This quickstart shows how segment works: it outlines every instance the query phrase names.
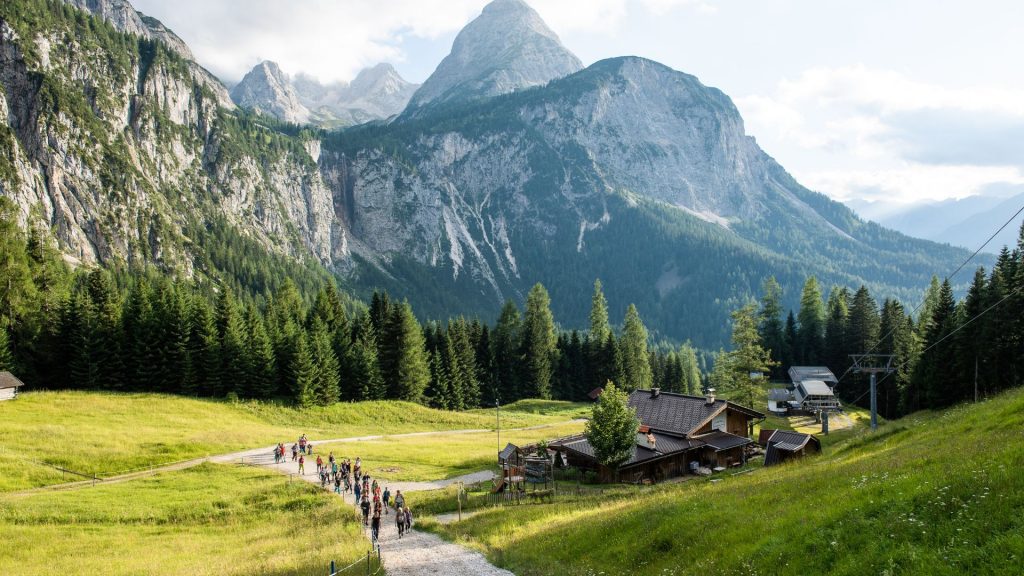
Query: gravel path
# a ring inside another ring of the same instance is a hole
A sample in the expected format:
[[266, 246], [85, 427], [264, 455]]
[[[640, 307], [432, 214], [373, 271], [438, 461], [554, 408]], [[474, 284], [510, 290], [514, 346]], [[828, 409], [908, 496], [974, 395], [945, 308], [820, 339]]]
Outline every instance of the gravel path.
[[[379, 541], [383, 564], [389, 576], [515, 576], [512, 572], [498, 568], [489, 563], [482, 554], [444, 540], [438, 536], [413, 529], [399, 539], [394, 520], [394, 510], [383, 517]], [[483, 471], [447, 479], [428, 482], [387, 482], [392, 493], [439, 489], [460, 481], [470, 483], [492, 479], [492, 471]], [[291, 475], [295, 478], [318, 484], [315, 461], [306, 465], [306, 474], [298, 476], [298, 463], [290, 462], [290, 454], [285, 462], [275, 465], [271, 456], [268, 461], [262, 459], [258, 462], [269, 468]], [[439, 519], [443, 524], [455, 520], [455, 515], [443, 515]], [[354, 493], [338, 496], [355, 505]], [[416, 517], [413, 502], [414, 526]], [[469, 517], [469, 513], [464, 513], [463, 518]]]

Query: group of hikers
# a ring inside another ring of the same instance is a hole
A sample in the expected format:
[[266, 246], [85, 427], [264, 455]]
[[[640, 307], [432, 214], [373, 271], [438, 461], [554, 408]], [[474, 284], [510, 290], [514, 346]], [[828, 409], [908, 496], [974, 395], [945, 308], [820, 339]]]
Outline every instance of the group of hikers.
[[[413, 518], [401, 490], [395, 491], [393, 504], [391, 500], [392, 495], [387, 486], [382, 488], [378, 480], [363, 473], [361, 458], [357, 456], [354, 462], [346, 458], [338, 460], [331, 451], [325, 461], [321, 455], [316, 455], [316, 473], [319, 477], [322, 488], [327, 489], [333, 484], [333, 492], [343, 496], [351, 491], [354, 495], [354, 503], [361, 509], [364, 526], [370, 526], [372, 539], [376, 543], [379, 537], [382, 515], [389, 515], [389, 508], [393, 507], [396, 513], [395, 521], [400, 539], [411, 528]], [[297, 461], [299, 474], [305, 475], [305, 458], [314, 456], [313, 446], [303, 434], [291, 448], [292, 461]], [[275, 465], [286, 461], [286, 449], [284, 443], [279, 443], [274, 450]]]

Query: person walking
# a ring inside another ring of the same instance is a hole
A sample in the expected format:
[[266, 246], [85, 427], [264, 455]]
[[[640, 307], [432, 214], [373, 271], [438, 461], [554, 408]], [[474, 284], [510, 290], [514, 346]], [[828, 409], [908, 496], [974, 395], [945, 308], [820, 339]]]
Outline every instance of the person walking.
[[305, 461], [304, 456], [300, 455], [298, 461], [298, 471], [299, 475], [304, 475], [304, 465]]
[[341, 493], [341, 480], [340, 476], [336, 475], [335, 474], [334, 485], [334, 491], [335, 493], [340, 495]]
[[405, 500], [404, 496], [400, 490], [397, 490], [395, 498], [395, 505], [396, 511], [405, 508]]
[[405, 530], [406, 532], [410, 531], [413, 523], [413, 517], [409, 508], [405, 506], [404, 510], [405, 522]]
[[296, 461], [298, 456], [298, 446], [297, 444], [293, 444], [292, 449], [292, 461]]
[[370, 512], [370, 501], [368, 497], [364, 493], [361, 505], [364, 526], [367, 526]]
[[396, 527], [398, 531], [399, 539], [403, 537], [405, 529], [405, 522], [404, 511], [399, 508], [396, 512]]
[[357, 482], [354, 487], [355, 503], [359, 503], [361, 499], [361, 488], [359, 483]]
[[379, 504], [374, 507], [373, 516], [371, 522], [371, 528], [372, 542], [376, 543], [378, 541], [381, 523], [381, 508]]
[[390, 502], [390, 492], [388, 488], [389, 487], [385, 487], [382, 498], [385, 516], [390, 512], [388, 510]]
[[318, 455], [316, 459], [317, 470], [318, 474], [323, 471], [323, 461], [322, 457]]

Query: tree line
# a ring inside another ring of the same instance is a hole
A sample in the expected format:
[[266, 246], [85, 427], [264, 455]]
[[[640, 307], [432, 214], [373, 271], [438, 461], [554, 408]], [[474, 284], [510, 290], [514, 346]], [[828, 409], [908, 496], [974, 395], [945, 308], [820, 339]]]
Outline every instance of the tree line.
[[772, 277], [765, 281], [759, 307], [751, 306], [733, 316], [735, 325], [755, 323], [759, 344], [770, 354], [771, 364], [765, 366], [774, 380], [785, 380], [790, 365], [825, 365], [842, 380], [835, 390], [842, 399], [867, 407], [868, 376], [853, 372], [850, 354], [871, 353], [893, 355], [894, 374], [879, 380], [879, 411], [887, 418], [897, 417], [922, 409], [935, 409], [1021, 385], [1024, 378], [1024, 226], [1016, 248], [1002, 248], [991, 271], [978, 267], [966, 295], [957, 301], [949, 278], [941, 282], [934, 276], [921, 305], [912, 309], [895, 299], [886, 299], [879, 305], [864, 285], [854, 291], [844, 287], [832, 287], [826, 300], [815, 277], [808, 278], [802, 289], [799, 311], [783, 315], [781, 287]]
[[545, 287], [538, 283], [529, 292], [522, 310], [512, 301], [506, 302], [493, 325], [463, 317], [419, 323], [408, 302], [394, 300], [385, 292], [375, 292], [367, 306], [351, 299], [332, 282], [323, 282], [315, 295], [306, 296], [287, 278], [274, 293], [255, 295], [237, 291], [230, 282], [217, 285], [176, 279], [150, 271], [112, 271], [99, 268], [71, 270], [42, 234], [21, 234], [6, 203], [0, 221], [0, 303], [7, 312], [0, 321], [0, 369], [10, 369], [35, 388], [144, 391], [211, 397], [279, 399], [307, 406], [346, 401], [397, 399], [422, 403], [442, 409], [459, 410], [529, 398], [584, 400], [588, 392], [612, 380], [628, 389], [658, 386], [671, 391], [700, 393], [701, 377], [696, 350], [691, 346], [649, 348], [647, 331], [635, 306], [629, 306], [619, 332], [611, 326], [600, 281], [595, 282], [589, 331], [558, 329]]

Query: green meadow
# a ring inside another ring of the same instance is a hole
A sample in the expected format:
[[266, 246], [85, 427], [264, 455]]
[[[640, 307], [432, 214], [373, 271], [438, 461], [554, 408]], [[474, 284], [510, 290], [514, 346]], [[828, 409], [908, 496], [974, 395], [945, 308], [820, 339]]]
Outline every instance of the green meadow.
[[[166, 395], [63, 391], [26, 393], [14, 401], [0, 403], [0, 493], [73, 481], [81, 479], [38, 464], [42, 463], [103, 477], [172, 462], [293, 441], [304, 432], [313, 440], [370, 435], [460, 429], [492, 429], [495, 425], [494, 411], [451, 412], [431, 409], [413, 403], [388, 401], [336, 404], [329, 407], [304, 409], [267, 402], [233, 402], [195, 399]], [[562, 422], [586, 412], [581, 405], [562, 402], [527, 402], [521, 412], [515, 404], [501, 409], [502, 428], [524, 427]]]
[[[828, 445], [822, 455], [772, 468], [754, 467], [752, 472], [637, 489], [611, 489], [602, 496], [557, 503], [480, 509], [476, 515], [447, 527], [426, 519], [418, 525], [485, 553], [491, 561], [522, 576], [621, 574], [887, 574], [1020, 574], [1024, 553], [1024, 390], [1017, 390], [976, 405], [963, 405], [939, 412], [918, 413], [884, 424], [873, 434], [860, 426]], [[454, 502], [440, 495], [429, 505], [439, 512], [441, 501]]]
[[0, 496], [0, 527], [4, 551], [0, 556], [0, 573], [23, 576], [65, 574], [102, 574], [107, 576], [149, 574], [232, 575], [255, 574], [283, 576], [325, 574], [332, 559], [344, 565], [364, 557], [369, 547], [353, 508], [309, 483], [289, 480], [276, 472], [229, 465], [205, 464], [186, 470], [167, 472], [134, 481], [64, 491]]

